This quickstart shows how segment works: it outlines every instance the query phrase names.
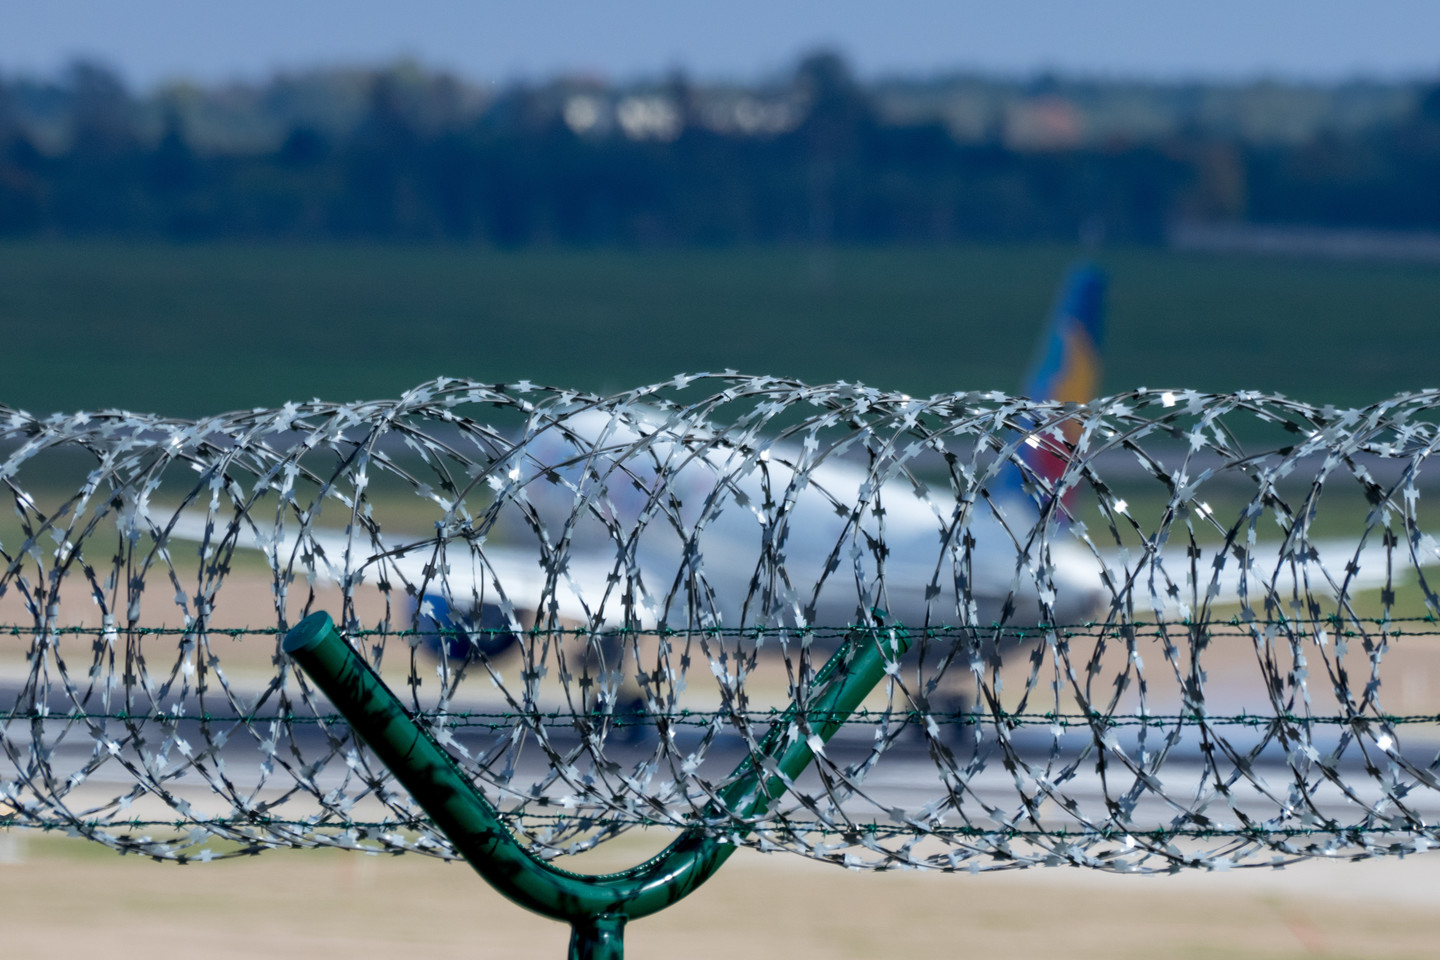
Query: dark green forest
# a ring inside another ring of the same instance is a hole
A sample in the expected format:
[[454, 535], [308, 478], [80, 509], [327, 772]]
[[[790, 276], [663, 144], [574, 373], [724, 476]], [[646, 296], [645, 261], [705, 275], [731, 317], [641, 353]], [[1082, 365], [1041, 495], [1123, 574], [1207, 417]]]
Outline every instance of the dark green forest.
[[1440, 86], [1394, 82], [1332, 86], [1138, 84], [1038, 77], [1023, 81], [966, 77], [860, 82], [837, 55], [816, 53], [782, 76], [748, 85], [697, 84], [680, 75], [621, 86], [581, 77], [489, 88], [411, 65], [277, 77], [248, 87], [130, 89], [113, 70], [83, 62], [50, 79], [0, 74], [0, 235], [14, 237], [436, 241], [497, 246], [716, 246], [758, 243], [847, 244], [1074, 241], [1081, 236], [1126, 244], [1159, 244], [1175, 223], [1241, 223], [1440, 230]]

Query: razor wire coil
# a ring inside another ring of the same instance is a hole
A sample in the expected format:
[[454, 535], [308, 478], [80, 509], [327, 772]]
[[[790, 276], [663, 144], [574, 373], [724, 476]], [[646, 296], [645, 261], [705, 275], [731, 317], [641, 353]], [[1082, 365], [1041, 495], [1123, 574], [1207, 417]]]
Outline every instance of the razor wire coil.
[[[189, 421], [111, 411], [36, 417], [0, 406], [0, 480], [14, 513], [0, 527], [0, 825], [65, 831], [159, 859], [213, 859], [284, 845], [452, 855], [449, 845], [277, 649], [284, 631], [314, 609], [331, 609], [350, 640], [540, 856], [573, 855], [634, 829], [700, 827], [736, 842], [864, 867], [986, 871], [1064, 862], [1130, 873], [1274, 864], [1311, 856], [1352, 858], [1421, 851], [1436, 844], [1440, 754], [1440, 604], [1429, 576], [1440, 559], [1429, 508], [1440, 393], [1406, 394], [1364, 409], [1336, 410], [1258, 394], [1138, 390], [1075, 407], [986, 393], [914, 398], [845, 383], [821, 386], [728, 374], [687, 376], [615, 395], [440, 379], [386, 402], [297, 404]], [[781, 743], [807, 739], [831, 717], [808, 709], [821, 663], [851, 636], [906, 630], [914, 647], [775, 807], [757, 818], [715, 808], [737, 759], [767, 762], [760, 745], [794, 703]]]

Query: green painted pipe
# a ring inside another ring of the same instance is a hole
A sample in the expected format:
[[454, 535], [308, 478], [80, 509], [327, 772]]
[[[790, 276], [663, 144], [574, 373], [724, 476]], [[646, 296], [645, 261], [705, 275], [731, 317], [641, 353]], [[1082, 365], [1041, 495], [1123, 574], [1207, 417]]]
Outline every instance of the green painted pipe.
[[600, 916], [575, 919], [571, 921], [572, 932], [569, 947], [568, 960], [623, 960], [623, 932], [627, 917], [615, 914], [605, 914]]
[[[477, 872], [503, 895], [529, 910], [572, 924], [571, 958], [615, 960], [623, 956], [624, 921], [648, 915], [683, 898], [712, 875], [737, 848], [697, 826], [687, 829], [663, 852], [634, 868], [607, 875], [583, 875], [564, 870], [534, 857], [514, 839], [498, 813], [440, 746], [413, 720], [386, 685], [338, 633], [330, 616], [322, 611], [306, 617], [284, 637], [283, 648], [310, 676]], [[903, 654], [910, 641], [902, 628], [884, 630], [885, 643], [868, 630], [857, 630], [818, 673], [813, 687], [821, 692], [803, 709], [826, 718], [812, 728], [819, 739], [826, 742], [881, 679], [889, 663]], [[744, 759], [720, 796], [723, 809], [708, 807], [707, 815], [718, 817], [728, 810], [743, 817], [761, 816], [783, 792], [785, 779], [797, 778], [814, 756], [809, 744], [801, 739], [788, 745], [775, 762], [780, 773], [765, 779], [755, 755]], [[784, 712], [760, 745], [762, 756], [770, 756], [802, 708], [796, 703]]]

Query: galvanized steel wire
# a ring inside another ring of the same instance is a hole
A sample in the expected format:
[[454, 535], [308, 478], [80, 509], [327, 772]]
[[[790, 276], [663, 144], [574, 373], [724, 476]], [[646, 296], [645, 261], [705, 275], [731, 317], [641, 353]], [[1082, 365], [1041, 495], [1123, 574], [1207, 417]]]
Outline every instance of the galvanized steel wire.
[[[213, 859], [287, 845], [451, 854], [448, 844], [277, 649], [280, 636], [309, 612], [324, 608], [540, 855], [573, 854], [634, 829], [704, 826], [739, 842], [863, 867], [985, 870], [1065, 863], [1129, 872], [1278, 864], [1302, 857], [1363, 857], [1421, 851], [1436, 843], [1440, 792], [1440, 644], [1431, 510], [1440, 392], [1403, 395], [1370, 407], [1337, 411], [1261, 394], [1138, 390], [1075, 407], [979, 393], [914, 398], [862, 386], [721, 375], [692, 375], [606, 397], [539, 386], [437, 379], [388, 402], [290, 404], [190, 421], [110, 411], [38, 417], [0, 406], [0, 486], [15, 510], [0, 528], [0, 825], [64, 831], [159, 859]], [[827, 656], [856, 631], [907, 631], [915, 646], [779, 804], [757, 823], [712, 813], [726, 777], [794, 701], [802, 709], [782, 739], [811, 738], [813, 679]]]

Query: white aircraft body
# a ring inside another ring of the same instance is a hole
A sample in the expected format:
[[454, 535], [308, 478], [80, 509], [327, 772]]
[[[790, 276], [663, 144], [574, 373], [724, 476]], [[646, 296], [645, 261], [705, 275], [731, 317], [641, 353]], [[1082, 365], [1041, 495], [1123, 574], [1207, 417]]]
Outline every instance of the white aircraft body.
[[[1020, 627], [1103, 619], [1109, 603], [1128, 583], [1134, 608], [1184, 617], [1197, 605], [1244, 598], [1258, 607], [1267, 590], [1348, 596], [1391, 581], [1390, 556], [1379, 542], [1317, 541], [1297, 550], [1269, 541], [1218, 557], [1215, 548], [1138, 550], [1097, 548], [1054, 522], [1038, 540], [1036, 499], [998, 480], [988, 494], [962, 505], [953, 495], [921, 489], [903, 474], [877, 474], [838, 453], [776, 446], [743, 451], [688, 421], [680, 431], [659, 412], [630, 409], [623, 418], [598, 409], [565, 417], [561, 427], [528, 434], [509, 457], [513, 507], [533, 511], [534, 523], [510, 523], [500, 535], [372, 539], [365, 530], [289, 525], [278, 534], [242, 519], [225, 526], [197, 511], [177, 515], [168, 536], [263, 550], [281, 568], [303, 552], [319, 576], [340, 584], [389, 580], [413, 587], [415, 624], [430, 637], [433, 650], [452, 658], [499, 654], [532, 624], [593, 628], [839, 628], [875, 617], [910, 627]], [[1034, 399], [1090, 400], [1097, 386], [1104, 278], [1091, 267], [1073, 271], [1057, 302], [1028, 392]], [[1440, 547], [1430, 538], [1395, 553], [1413, 568], [1440, 562]]]
[[[963, 506], [950, 494], [921, 491], [889, 461], [891, 474], [878, 473], [832, 449], [808, 450], [779, 445], [742, 451], [700, 424], [684, 421], [682, 433], [658, 412], [631, 408], [618, 417], [600, 409], [571, 415], [519, 441], [508, 462], [515, 515], [533, 508], [538, 524], [510, 521], [499, 534], [374, 539], [363, 529], [334, 530], [313, 521], [266, 530], [251, 519], [186, 511], [174, 518], [166, 536], [265, 552], [279, 569], [303, 555], [318, 576], [341, 584], [384, 579], [414, 587], [416, 623], [468, 635], [470, 644], [485, 653], [537, 621], [598, 629], [795, 627], [837, 628], [881, 616], [910, 627], [984, 625], [999, 619], [1030, 623], [1087, 619], [1100, 603], [1099, 561], [1083, 544], [1057, 536], [1043, 546], [1033, 541], [1034, 502], [1013, 483]], [[1072, 272], [1053, 311], [1031, 393], [1059, 400], [1089, 400], [1097, 383], [1104, 282], [1098, 270], [1085, 265]], [[450, 642], [444, 652], [462, 656], [464, 643]]]

